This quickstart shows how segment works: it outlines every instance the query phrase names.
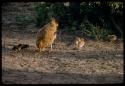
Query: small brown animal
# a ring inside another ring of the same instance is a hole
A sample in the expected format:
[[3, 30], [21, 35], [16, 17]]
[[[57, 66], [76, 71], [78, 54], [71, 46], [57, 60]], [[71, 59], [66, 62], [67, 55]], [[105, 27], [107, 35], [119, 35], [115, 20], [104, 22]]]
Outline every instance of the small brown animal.
[[113, 42], [117, 40], [117, 36], [115, 35], [108, 35], [108, 41]]
[[85, 42], [83, 38], [77, 37], [76, 37], [74, 42], [77, 49], [80, 49], [84, 46]]
[[36, 45], [39, 49], [40, 53], [42, 51], [44, 51], [45, 47], [51, 46], [51, 52], [52, 50], [52, 45], [54, 41], [56, 38], [56, 33], [58, 25], [58, 23], [55, 18], [51, 18], [51, 22], [45, 25], [37, 32], [37, 36]]
[[14, 46], [13, 46], [12, 50], [16, 51], [20, 51], [21, 49], [28, 48], [30, 46], [26, 44], [19, 44]]

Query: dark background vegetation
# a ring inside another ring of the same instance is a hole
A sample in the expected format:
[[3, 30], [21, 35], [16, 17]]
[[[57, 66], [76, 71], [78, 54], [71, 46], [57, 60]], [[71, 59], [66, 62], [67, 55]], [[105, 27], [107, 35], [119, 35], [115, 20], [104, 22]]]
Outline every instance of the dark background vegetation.
[[41, 27], [49, 21], [49, 20], [52, 16], [56, 17], [59, 22], [59, 28], [61, 29], [65, 29], [68, 33], [72, 32], [72, 33], [79, 30], [81, 35], [84, 36], [86, 36], [96, 40], [102, 40], [106, 39], [107, 35], [115, 34], [118, 38], [122, 38], [123, 36], [123, 32], [122, 28], [123, 24], [123, 3], [121, 2], [105, 2], [101, 1], [103, 2], [69, 2], [61, 3], [63, 2], [49, 3], [40, 3], [35, 9], [37, 14], [36, 21], [36, 26]]

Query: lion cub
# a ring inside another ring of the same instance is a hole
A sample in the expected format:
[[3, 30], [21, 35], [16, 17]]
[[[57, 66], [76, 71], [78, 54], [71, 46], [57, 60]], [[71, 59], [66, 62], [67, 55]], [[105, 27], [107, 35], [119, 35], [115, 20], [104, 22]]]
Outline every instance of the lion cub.
[[37, 32], [37, 36], [36, 45], [39, 49], [40, 53], [42, 51], [44, 51], [45, 47], [51, 46], [51, 52], [52, 50], [52, 45], [54, 41], [56, 38], [56, 33], [58, 25], [58, 23], [55, 18], [51, 18], [51, 22], [45, 25]]
[[80, 49], [84, 46], [85, 42], [83, 38], [77, 37], [76, 36], [74, 43], [76, 48], [79, 49]]

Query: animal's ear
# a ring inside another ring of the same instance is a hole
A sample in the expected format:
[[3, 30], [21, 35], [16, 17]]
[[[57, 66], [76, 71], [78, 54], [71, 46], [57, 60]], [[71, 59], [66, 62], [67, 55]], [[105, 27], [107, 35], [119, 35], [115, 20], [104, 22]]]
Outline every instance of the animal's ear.
[[55, 17], [51, 17], [51, 22], [56, 24], [58, 27], [58, 21]]
[[74, 38], [77, 40], [81, 39], [77, 36]]
[[51, 17], [50, 19], [51, 21], [55, 21], [55, 17]]
[[56, 17], [51, 17], [50, 20], [53, 21], [58, 22], [58, 18]]

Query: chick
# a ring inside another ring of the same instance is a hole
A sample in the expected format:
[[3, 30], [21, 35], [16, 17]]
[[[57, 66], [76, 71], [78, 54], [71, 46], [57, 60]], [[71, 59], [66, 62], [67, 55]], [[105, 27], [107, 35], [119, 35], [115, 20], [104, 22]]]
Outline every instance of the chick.
[[83, 38], [77, 37], [76, 36], [74, 43], [75, 43], [75, 47], [78, 49], [80, 49], [84, 46], [85, 42]]
[[58, 25], [58, 23], [55, 18], [51, 18], [51, 22], [50, 22], [42, 27], [37, 33], [37, 36], [36, 45], [38, 48], [40, 52], [45, 50], [46, 47], [50, 46], [51, 48], [51, 52], [52, 50], [52, 45], [54, 41], [56, 38], [56, 33]]
[[115, 35], [108, 35], [108, 41], [113, 42], [117, 40], [117, 36]]

